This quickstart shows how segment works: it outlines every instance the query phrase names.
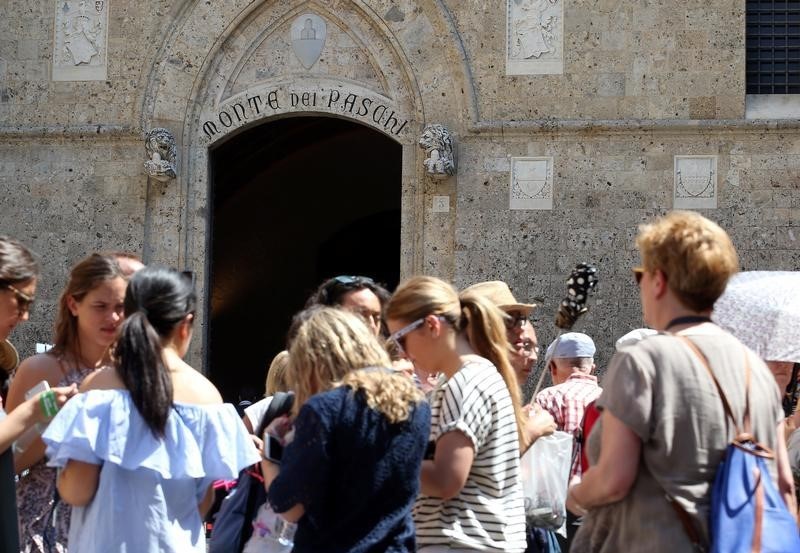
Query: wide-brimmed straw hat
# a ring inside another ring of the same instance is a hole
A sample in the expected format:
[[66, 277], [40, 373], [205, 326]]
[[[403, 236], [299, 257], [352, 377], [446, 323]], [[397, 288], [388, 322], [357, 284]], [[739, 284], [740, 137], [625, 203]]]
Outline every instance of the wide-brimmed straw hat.
[[7, 340], [3, 341], [0, 341], [0, 369], [10, 374], [18, 367], [20, 361], [18, 352], [11, 342]]
[[464, 289], [461, 293], [474, 293], [486, 298], [496, 305], [504, 311], [520, 311], [524, 316], [528, 316], [535, 308], [537, 304], [527, 304], [518, 302], [512, 293], [508, 285], [502, 281], [487, 281], [474, 284]]

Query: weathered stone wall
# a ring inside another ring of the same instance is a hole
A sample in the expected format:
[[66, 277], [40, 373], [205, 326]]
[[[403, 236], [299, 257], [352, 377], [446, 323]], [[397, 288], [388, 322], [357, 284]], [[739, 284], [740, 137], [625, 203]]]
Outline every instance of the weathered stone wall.
[[498, 3], [451, 0], [446, 3], [456, 19], [473, 74], [481, 117], [486, 120], [555, 119], [694, 119], [739, 118], [744, 116], [744, 2], [737, 0], [642, 1], [606, 0], [564, 2], [564, 75], [506, 76], [504, 62], [506, 31], [506, 12]]
[[65, 137], [15, 137], [5, 136], [0, 139], [0, 193], [3, 199], [0, 209], [0, 233], [17, 237], [33, 250], [43, 266], [43, 275], [36, 294], [37, 300], [29, 323], [21, 325], [15, 331], [14, 341], [24, 355], [31, 354], [36, 342], [50, 342], [58, 298], [66, 280], [70, 266], [93, 251], [113, 249], [141, 252], [146, 250], [145, 240], [149, 238], [146, 225], [148, 214], [146, 206], [147, 181], [142, 179], [140, 141], [117, 137], [75, 136]]
[[[497, 277], [508, 281], [521, 299], [542, 298], [540, 333], [544, 345], [553, 335], [552, 316], [564, 290], [563, 279], [578, 260], [597, 262], [603, 279], [590, 313], [578, 326], [599, 338], [601, 364], [607, 362], [615, 338], [641, 323], [637, 295], [628, 271], [638, 261], [632, 240], [638, 224], [673, 207], [673, 155], [717, 155], [717, 208], [704, 212], [730, 230], [747, 269], [800, 269], [800, 132], [794, 122], [744, 122], [744, 2], [738, 0], [671, 2], [603, 0], [567, 2], [564, 7], [564, 72], [556, 75], [506, 75], [506, 4], [447, 0], [322, 0], [302, 2], [232, 0], [228, 2], [109, 0], [108, 75], [106, 81], [54, 82], [50, 77], [56, 3], [3, 3], [0, 12], [0, 129], [0, 232], [18, 236], [40, 253], [45, 266], [40, 302], [30, 324], [17, 330], [23, 354], [48, 337], [54, 303], [69, 264], [94, 249], [121, 248], [142, 252], [147, 259], [196, 270], [202, 288], [206, 268], [208, 147], [232, 132], [275, 116], [306, 111], [347, 117], [380, 129], [382, 125], [347, 112], [345, 102], [323, 107], [286, 106], [253, 116], [210, 138], [203, 134], [203, 121], [218, 115], [233, 98], [273, 90], [339, 89], [344, 93], [372, 94], [409, 123], [397, 139], [403, 146], [403, 272], [438, 274], [460, 285]], [[509, 211], [510, 159], [513, 155], [553, 157], [553, 210]], [[457, 140], [457, 176], [435, 181], [426, 176], [416, 138], [426, 123], [446, 124]], [[293, 18], [307, 10], [328, 18], [329, 37], [319, 63], [307, 70], [296, 62], [287, 33]], [[178, 179], [164, 184], [146, 179], [142, 133], [157, 125], [171, 129], [178, 145]], [[432, 213], [433, 195], [449, 195], [450, 213]]]
[[[794, 133], [748, 131], [696, 131], [687, 129], [621, 133], [555, 133], [533, 137], [522, 134], [491, 139], [479, 137], [462, 140], [455, 236], [456, 284], [463, 285], [491, 278], [507, 279], [519, 298], [543, 300], [537, 313], [540, 341], [545, 345], [556, 335], [553, 322], [558, 303], [566, 293], [565, 281], [575, 264], [584, 260], [598, 264], [601, 282], [587, 314], [575, 327], [596, 337], [601, 350], [600, 361], [604, 365], [612, 353], [614, 340], [642, 323], [637, 289], [630, 270], [640, 263], [634, 240], [639, 225], [670, 209], [673, 191], [673, 155], [685, 153], [713, 153], [719, 155], [720, 184], [717, 209], [700, 211], [726, 228], [735, 243], [744, 270], [800, 270], [800, 158], [797, 154], [800, 138]], [[509, 156], [553, 156], [555, 160], [555, 208], [551, 211], [508, 211]]]

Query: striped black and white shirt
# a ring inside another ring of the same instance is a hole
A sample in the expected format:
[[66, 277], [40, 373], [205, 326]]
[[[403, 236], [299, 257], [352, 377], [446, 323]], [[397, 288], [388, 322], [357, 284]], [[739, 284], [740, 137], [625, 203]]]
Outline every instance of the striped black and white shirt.
[[416, 526], [418, 547], [438, 545], [486, 551], [523, 552], [526, 547], [524, 504], [520, 477], [518, 432], [511, 397], [503, 379], [495, 366], [486, 359], [466, 362], [449, 380], [440, 384], [431, 394], [431, 440], [435, 441], [446, 432], [461, 431], [473, 444], [475, 455], [465, 486], [455, 498], [445, 500], [420, 494], [415, 504], [413, 515]]

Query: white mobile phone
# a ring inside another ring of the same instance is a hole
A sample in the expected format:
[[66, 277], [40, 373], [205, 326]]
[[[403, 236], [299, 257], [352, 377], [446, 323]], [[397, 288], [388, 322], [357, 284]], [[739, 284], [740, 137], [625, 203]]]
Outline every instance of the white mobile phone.
[[280, 465], [283, 451], [283, 447], [279, 439], [274, 436], [265, 433], [263, 437], [264, 458], [265, 458]]
[[44, 380], [39, 383], [30, 389], [25, 393], [25, 399], [28, 400], [40, 393], [50, 389], [49, 383]]

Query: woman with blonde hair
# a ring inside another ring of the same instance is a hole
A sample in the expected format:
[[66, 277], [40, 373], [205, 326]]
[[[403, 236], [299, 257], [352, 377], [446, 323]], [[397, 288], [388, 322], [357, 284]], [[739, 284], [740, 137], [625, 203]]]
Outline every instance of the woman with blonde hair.
[[379, 341], [358, 316], [336, 308], [317, 308], [302, 314], [290, 345], [289, 381], [295, 393], [293, 438], [284, 449], [279, 466], [272, 461], [262, 462], [270, 505], [288, 521], [298, 523], [293, 553], [337, 551], [366, 552], [414, 552], [415, 544], [411, 508], [419, 489], [418, 475], [427, 440], [430, 410], [421, 393], [410, 379], [389, 369], [390, 361]]
[[[47, 381], [50, 387], [60, 387], [80, 384], [90, 373], [111, 363], [110, 349], [116, 338], [118, 329], [123, 320], [123, 303], [127, 282], [121, 269], [114, 257], [95, 253], [77, 263], [70, 272], [69, 280], [60, 297], [55, 326], [54, 347], [46, 353], [35, 355], [22, 362], [9, 389], [8, 406], [9, 412], [23, 403], [26, 392], [42, 381]], [[15, 456], [15, 469], [18, 474], [29, 468], [29, 473], [19, 479], [17, 491], [20, 525], [20, 538], [22, 551], [46, 552], [66, 550], [70, 511], [68, 507], [58, 505], [56, 490], [56, 470], [45, 465], [45, 444], [38, 437], [22, 452]]]
[[247, 429], [251, 434], [255, 433], [263, 417], [269, 408], [276, 393], [280, 392], [285, 393], [289, 392], [288, 373], [289, 355], [288, 351], [283, 350], [274, 357], [270, 364], [265, 382], [265, 397], [249, 406], [244, 409], [244, 415], [242, 419]]
[[526, 547], [525, 521], [519, 464], [520, 450], [528, 445], [522, 431], [526, 417], [521, 409], [518, 385], [508, 357], [509, 348], [501, 310], [478, 293], [466, 293], [459, 296], [452, 286], [436, 278], [423, 276], [409, 279], [400, 285], [386, 307], [385, 314], [392, 337], [416, 366], [427, 372], [445, 374], [431, 396], [431, 424], [430, 441], [436, 445], [433, 459], [423, 461], [421, 473], [421, 493], [413, 510], [420, 552], [459, 551], [486, 551], [523, 552]]
[[641, 257], [641, 267], [634, 269], [645, 324], [658, 332], [618, 351], [610, 363], [596, 407], [602, 411], [589, 436], [587, 449], [590, 465], [581, 482], [571, 487], [567, 505], [573, 513], [587, 514], [572, 544], [571, 552], [625, 552], [668, 553], [708, 548], [712, 483], [728, 446], [735, 437], [734, 425], [729, 423], [716, 382], [724, 393], [738, 426], [747, 415], [749, 402], [749, 421], [756, 440], [776, 453], [770, 469], [787, 504], [794, 510], [791, 475], [788, 466], [779, 395], [771, 373], [760, 359], [730, 334], [711, 322], [709, 317], [714, 303], [724, 290], [729, 277], [738, 270], [738, 257], [730, 239], [722, 228], [697, 213], [676, 211], [641, 227], [636, 241]]

